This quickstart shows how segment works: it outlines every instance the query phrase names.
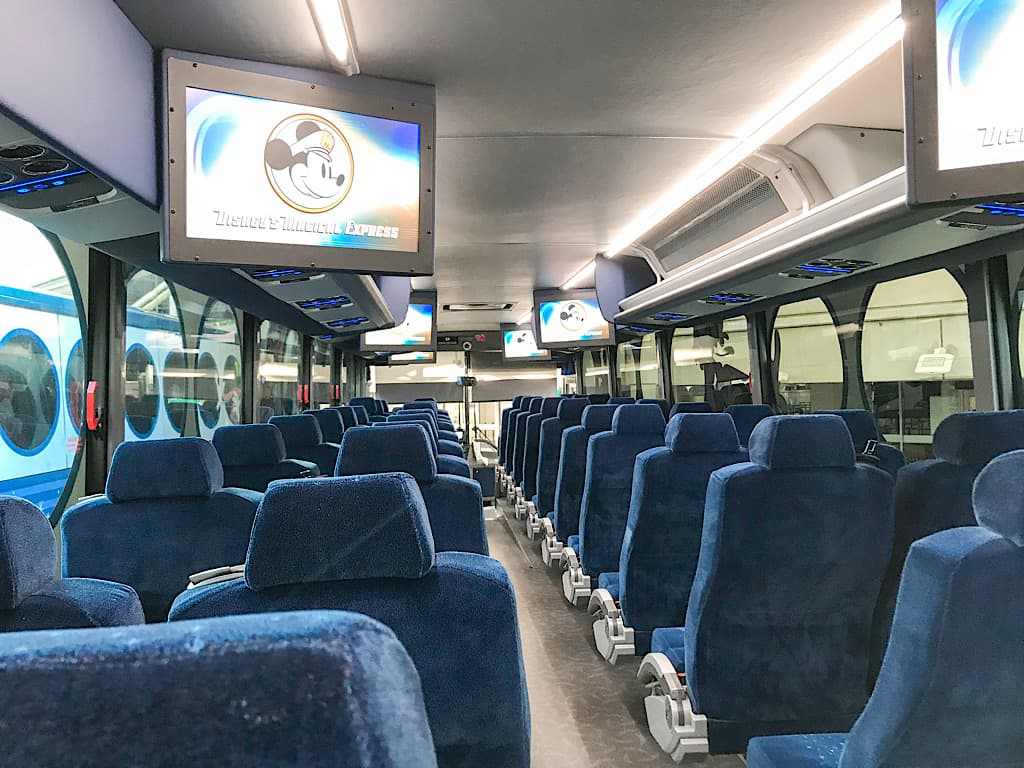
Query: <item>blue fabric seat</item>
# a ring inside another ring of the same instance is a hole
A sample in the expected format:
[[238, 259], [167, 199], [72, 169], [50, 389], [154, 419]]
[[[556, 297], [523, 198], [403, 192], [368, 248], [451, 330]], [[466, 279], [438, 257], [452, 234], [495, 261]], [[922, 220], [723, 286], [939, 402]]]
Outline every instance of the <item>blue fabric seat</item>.
[[400, 412], [388, 416], [387, 423], [422, 423], [430, 432], [437, 445], [439, 453], [464, 459], [464, 452], [460, 443], [440, 437], [442, 433], [438, 430], [436, 422], [428, 411], [410, 411]]
[[371, 397], [357, 397], [350, 399], [348, 405], [354, 407], [364, 407], [370, 424], [375, 421], [383, 420], [384, 416], [383, 411], [378, 400]]
[[56, 539], [49, 521], [40, 509], [24, 499], [10, 496], [0, 496], [0, 632], [14, 632], [28, 630], [90, 628], [144, 623], [145, 618], [139, 598], [131, 587], [111, 582], [91, 579], [56, 579], [57, 565]]
[[513, 400], [513, 405], [508, 411], [508, 418], [503, 420], [501, 440], [502, 454], [503, 458], [500, 462], [507, 472], [511, 472], [514, 447], [514, 436], [515, 432], [516, 418], [523, 409], [522, 404], [526, 398], [523, 396], [516, 396]]
[[523, 477], [523, 491], [525, 498], [531, 500], [537, 506], [537, 474], [539, 463], [541, 432], [542, 425], [546, 419], [555, 419], [561, 398], [542, 398], [540, 410], [528, 416], [525, 437], [525, 447]]
[[623, 397], [610, 397], [607, 404], [616, 405], [636, 404], [636, 399], [631, 397]]
[[344, 430], [358, 425], [355, 411], [349, 406], [337, 406], [330, 409], [337, 412], [341, 418]]
[[610, 404], [610, 395], [602, 393], [598, 393], [596, 394], [591, 394], [586, 396], [587, 400], [593, 405], [606, 405]]
[[434, 546], [437, 551], [456, 551], [488, 554], [481, 489], [476, 481], [459, 476], [439, 474], [427, 434], [419, 423], [382, 427], [358, 427], [348, 431], [344, 436], [335, 474], [340, 477], [399, 472], [407, 473], [414, 478], [426, 504], [434, 537]]
[[310, 415], [316, 419], [320, 427], [321, 431], [322, 441], [326, 443], [340, 444], [344, 431], [344, 423], [338, 411], [330, 408], [323, 409], [314, 409], [303, 411], [303, 415]]
[[372, 619], [352, 613], [313, 611], [145, 626], [10, 634], [0, 638], [0, 728], [6, 733], [3, 762], [10, 766], [222, 766], [226, 768], [325, 768], [342, 764], [354, 768], [434, 768], [436, 763], [418, 675], [413, 664], [392, 631]]
[[543, 397], [532, 397], [524, 401], [524, 411], [517, 416], [514, 441], [513, 464], [513, 479], [516, 485], [521, 489], [523, 484], [526, 450], [526, 431], [529, 417], [540, 412], [542, 405]]
[[371, 423], [368, 411], [363, 405], [351, 405], [350, 403], [349, 407], [352, 408], [356, 421], [356, 425], [368, 425]]
[[685, 669], [685, 629], [681, 627], [666, 627], [653, 630], [651, 640], [651, 652], [664, 654], [675, 669], [681, 671]]
[[837, 415], [844, 420], [851, 434], [855, 448], [859, 453], [864, 451], [869, 441], [876, 441], [875, 455], [879, 468], [889, 473], [895, 479], [899, 470], [907, 463], [904, 454], [894, 446], [886, 444], [873, 415], [865, 409], [837, 409], [818, 411], [822, 413]]
[[254, 424], [250, 425], [229, 425], [218, 428], [214, 433], [212, 442], [222, 463], [225, 486], [254, 490], [262, 493], [273, 480], [316, 476], [320, 474], [318, 466], [312, 462], [286, 458], [286, 451], [283, 439], [278, 428], [270, 424]]
[[[427, 437], [432, 450], [437, 467], [438, 474], [447, 475], [454, 475], [467, 478], [472, 478], [472, 472], [468, 461], [463, 458], [452, 455], [439, 453], [438, 442], [429, 431], [427, 425], [415, 423]], [[410, 422], [399, 421], [395, 422], [386, 421], [375, 423], [372, 427], [386, 427], [407, 426]]]
[[683, 403], [675, 403], [670, 411], [670, 418], [680, 414], [695, 413], [699, 414], [708, 413], [713, 413], [714, 409], [710, 403], [704, 402], [687, 402]]
[[187, 587], [189, 576], [211, 568], [242, 563], [261, 494], [247, 489], [223, 488], [223, 470], [213, 445], [196, 437], [120, 444], [113, 455], [104, 496], [89, 498], [69, 509], [61, 519], [62, 576], [104, 579], [131, 586], [140, 597], [148, 622], [163, 621], [175, 596]]
[[634, 464], [637, 455], [648, 449], [664, 445], [666, 424], [663, 413], [657, 405], [621, 405], [614, 414], [610, 431], [594, 435], [589, 439], [579, 524], [580, 546], [577, 554], [584, 573], [596, 578], [600, 573], [617, 569], [630, 506]]
[[756, 426], [765, 419], [774, 416], [774, 411], [770, 406], [761, 404], [738, 404], [727, 407], [725, 411], [733, 418], [740, 441], [741, 446], [747, 447], [751, 435]]
[[768, 417], [755, 428], [750, 440], [750, 461], [715, 470], [708, 486], [700, 554], [685, 621], [685, 667], [692, 710], [706, 716], [711, 753], [743, 752], [750, 737], [761, 735], [846, 730], [862, 709], [867, 696], [870, 627], [873, 607], [892, 545], [892, 478], [881, 470], [856, 463], [852, 439], [842, 419], [832, 415]]
[[539, 515], [543, 517], [554, 516], [555, 502], [563, 434], [568, 429], [580, 425], [584, 409], [589, 406], [585, 398], [561, 399], [558, 404], [555, 418], [544, 420], [541, 425], [536, 478], [537, 496], [536, 506]]
[[642, 398], [637, 400], [637, 404], [646, 404], [657, 405], [662, 409], [663, 415], [666, 421], [669, 419], [670, 413], [670, 407], [668, 401], [664, 399], [652, 398]]
[[617, 405], [590, 405], [583, 410], [580, 426], [568, 428], [563, 432], [555, 500], [554, 526], [557, 539], [576, 549], [570, 537], [578, 535], [581, 503], [583, 495], [587, 458], [587, 447], [591, 436], [610, 430]]
[[269, 423], [278, 428], [284, 441], [287, 457], [315, 463], [322, 475], [331, 475], [337, 460], [338, 444], [324, 442], [318, 421], [310, 415], [301, 414], [293, 416], [274, 416]]
[[[527, 768], [530, 758], [529, 710], [513, 589], [501, 564], [485, 556], [461, 552], [435, 553], [425, 505], [414, 480], [405, 473], [276, 482], [264, 497], [252, 533], [243, 579], [196, 588], [178, 597], [171, 614], [171, 621], [231, 614], [320, 609], [347, 610], [365, 614], [390, 627], [411, 657], [420, 676], [429, 721], [440, 768]], [[390, 430], [368, 430], [379, 435]]]
[[665, 446], [644, 451], [636, 457], [628, 515], [616, 576], [622, 622], [634, 630], [635, 653], [642, 654], [649, 650], [651, 632], [658, 628], [676, 626], [684, 619], [700, 552], [706, 493], [711, 474], [719, 468], [747, 461], [747, 454], [741, 450], [732, 418], [725, 414], [682, 414], [673, 417], [665, 431]]
[[459, 437], [455, 430], [449, 418], [440, 416], [436, 411], [425, 409], [410, 409], [402, 408], [394, 415], [402, 415], [406, 416], [413, 415], [421, 417], [429, 418], [433, 425], [439, 439], [447, 440], [454, 443], [459, 444]]
[[914, 541], [943, 530], [975, 524], [971, 495], [974, 482], [984, 466], [996, 456], [1024, 448], [1024, 409], [1014, 411], [952, 414], [939, 425], [932, 441], [936, 459], [910, 463], [899, 472], [895, 488], [894, 505], [895, 533], [892, 557], [883, 582], [875, 615], [872, 646], [872, 671], [876, 674], [884, 655], [905, 558]]
[[973, 488], [973, 508], [979, 525], [947, 529], [919, 540], [911, 546], [902, 576], [890, 641], [874, 692], [849, 734], [824, 734], [753, 739], [748, 749], [748, 764], [753, 768], [915, 768], [919, 766], [1019, 766], [1024, 735], [1024, 692], [1020, 686], [1024, 665], [1024, 451], [1017, 451], [994, 458], [978, 476]]

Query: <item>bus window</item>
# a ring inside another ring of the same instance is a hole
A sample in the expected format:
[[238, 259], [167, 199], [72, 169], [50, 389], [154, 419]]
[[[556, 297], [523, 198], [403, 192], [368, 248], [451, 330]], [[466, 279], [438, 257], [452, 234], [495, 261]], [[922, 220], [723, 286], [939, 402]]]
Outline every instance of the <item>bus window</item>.
[[834, 321], [824, 301], [815, 298], [782, 306], [777, 313], [773, 330], [772, 355], [778, 384], [776, 409], [777, 413], [806, 414], [820, 410], [841, 408], [843, 403], [844, 369], [838, 334]]
[[298, 333], [270, 321], [262, 321], [260, 328], [259, 394], [258, 399], [260, 406], [256, 421], [265, 421], [275, 415], [293, 415], [299, 412], [297, 398], [301, 349], [301, 341]]
[[623, 343], [617, 346], [619, 392], [622, 397], [647, 398], [662, 398], [659, 353], [656, 334], [651, 333], [638, 340]]

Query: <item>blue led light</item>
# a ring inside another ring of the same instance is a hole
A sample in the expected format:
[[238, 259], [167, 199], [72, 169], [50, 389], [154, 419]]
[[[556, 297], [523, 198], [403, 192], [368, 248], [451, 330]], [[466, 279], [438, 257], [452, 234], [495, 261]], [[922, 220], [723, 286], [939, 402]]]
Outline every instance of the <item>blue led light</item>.
[[367, 322], [368, 318], [364, 316], [359, 317], [336, 320], [326, 324], [330, 327], [346, 327], [362, 323]]
[[708, 297], [708, 300], [729, 303], [745, 303], [750, 301], [750, 299], [746, 297], [740, 297], [736, 296], [715, 294]]
[[802, 264], [797, 267], [797, 269], [809, 272], [833, 275], [840, 274], [849, 274], [853, 271], [852, 269], [828, 266], [806, 264]]
[[319, 309], [346, 306], [352, 304], [351, 300], [345, 296], [339, 296], [335, 297], [296, 302], [298, 306], [303, 309]]
[[32, 186], [34, 190], [43, 190], [48, 188], [48, 184], [36, 184]]
[[62, 179], [58, 179], [58, 180], [53, 181], [52, 186], [62, 186], [66, 184], [66, 181]]
[[301, 271], [292, 269], [275, 269], [260, 272], [252, 273], [253, 278], [276, 278], [286, 276], [291, 276], [304, 274]]
[[678, 321], [687, 319], [691, 316], [677, 313], [665, 313], [659, 313], [652, 316], [653, 319], [664, 321]]
[[977, 207], [993, 215], [1011, 215], [1024, 217], [1024, 208], [1016, 206], [989, 204], [980, 204]]
[[[49, 183], [59, 179], [62, 179], [87, 173], [87, 170], [76, 170], [58, 174], [38, 180], [38, 183]], [[20, 182], [0, 187], [0, 192], [1, 192], [16, 188], [24, 184], [26, 182]]]
[[30, 190], [27, 188], [20, 188], [22, 189], [17, 189], [17, 194], [27, 194]]

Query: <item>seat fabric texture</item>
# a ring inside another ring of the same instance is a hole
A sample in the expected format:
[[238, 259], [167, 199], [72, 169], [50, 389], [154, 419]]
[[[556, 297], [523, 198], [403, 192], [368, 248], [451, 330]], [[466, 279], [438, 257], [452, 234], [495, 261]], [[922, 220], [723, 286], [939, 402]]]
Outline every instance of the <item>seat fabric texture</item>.
[[710, 403], [704, 402], [688, 402], [684, 403], [675, 403], [670, 411], [670, 418], [680, 414], [693, 413], [713, 413], [714, 409]]
[[263, 493], [272, 480], [319, 476], [319, 468], [315, 463], [287, 458], [284, 443], [279, 430], [271, 424], [253, 424], [249, 425], [229, 425], [218, 428], [214, 433], [212, 442], [222, 462], [225, 487], [243, 488]]
[[537, 506], [539, 516], [546, 517], [554, 514], [562, 438], [566, 430], [580, 424], [584, 410], [588, 405], [588, 400], [581, 398], [559, 400], [555, 418], [545, 419], [541, 424], [536, 478]]
[[774, 411], [769, 405], [753, 404], [738, 404], [727, 407], [725, 411], [733, 418], [742, 446], [747, 446], [752, 432], [761, 421], [774, 415]]
[[316, 463], [321, 475], [330, 475], [337, 460], [338, 444], [324, 441], [318, 420], [307, 413], [293, 416], [276, 416], [270, 419], [270, 424], [278, 428], [285, 443], [286, 454], [289, 458]]
[[339, 444], [343, 435], [344, 429], [344, 424], [339, 413], [335, 410], [331, 408], [305, 410], [302, 414], [313, 416], [317, 421], [320, 427], [323, 442]]
[[873, 415], [865, 409], [837, 409], [818, 411], [822, 413], [836, 415], [843, 419], [849, 429], [854, 442], [855, 449], [859, 452], [863, 452], [869, 441], [877, 441], [875, 456], [879, 463], [879, 467], [890, 474], [895, 480], [899, 470], [907, 463], [904, 454], [894, 446], [886, 444]]
[[568, 543], [571, 537], [579, 533], [580, 510], [583, 494], [587, 460], [587, 449], [589, 440], [593, 435], [610, 430], [617, 405], [590, 405], [583, 410], [580, 426], [568, 428], [563, 432], [555, 496], [554, 526], [558, 540]]
[[540, 412], [528, 416], [525, 437], [525, 447], [523, 481], [523, 489], [525, 497], [532, 500], [537, 494], [537, 473], [539, 464], [541, 431], [543, 423], [547, 420], [556, 418], [561, 398], [542, 398]]
[[522, 487], [524, 476], [526, 449], [526, 433], [529, 417], [540, 412], [543, 398], [539, 397], [533, 397], [528, 399], [523, 413], [517, 415], [514, 441], [513, 462], [513, 479], [517, 486]]

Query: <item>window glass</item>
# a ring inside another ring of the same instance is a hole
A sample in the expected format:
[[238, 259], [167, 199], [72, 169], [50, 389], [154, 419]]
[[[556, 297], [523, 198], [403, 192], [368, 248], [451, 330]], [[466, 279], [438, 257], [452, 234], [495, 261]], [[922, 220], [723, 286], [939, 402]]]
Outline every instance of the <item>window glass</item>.
[[674, 402], [697, 402], [706, 401], [704, 363], [711, 361], [711, 346], [706, 344], [699, 348], [695, 341], [694, 328], [678, 328], [673, 332], [672, 347], [672, 385]]
[[299, 412], [297, 400], [301, 349], [301, 339], [299, 333], [269, 321], [262, 321], [260, 328], [260, 355], [258, 376], [259, 392], [259, 405], [257, 421], [266, 421], [274, 415], [293, 415]]
[[[190, 339], [191, 358], [194, 362], [193, 383], [200, 435], [209, 438], [216, 429], [222, 426], [242, 423], [242, 412], [241, 323], [235, 310], [222, 301], [179, 288], [179, 294]], [[191, 332], [193, 323], [197, 323], [194, 337]]]
[[617, 348], [619, 392], [622, 397], [647, 398], [662, 398], [662, 390], [659, 369], [659, 355], [656, 335], [652, 333], [644, 336], [637, 340], [619, 344]]
[[48, 515], [54, 511], [67, 485], [73, 482], [72, 472], [80, 445], [79, 434], [84, 417], [82, 327], [72, 285], [72, 280], [52, 242], [33, 226], [8, 214], [0, 212], [0, 244], [3, 254], [0, 275], [0, 493], [25, 498], [41, 507]]
[[333, 345], [320, 340], [314, 340], [312, 346], [311, 397], [312, 408], [328, 407], [333, 403], [332, 390], [332, 369]]
[[776, 412], [804, 414], [824, 409], [842, 408], [844, 369], [838, 334], [833, 318], [823, 300], [815, 298], [781, 306], [774, 322], [772, 355], [778, 381]]
[[583, 357], [583, 366], [584, 392], [588, 394], [604, 394], [609, 392], [609, 363], [607, 347], [597, 349], [584, 349], [582, 353]]
[[966, 295], [948, 270], [938, 270], [876, 285], [870, 295], [863, 326], [862, 363], [867, 399], [887, 440], [901, 447], [911, 461], [931, 457], [932, 437], [938, 424], [950, 414], [976, 409]]
[[125, 395], [126, 441], [170, 438], [182, 436], [189, 424], [189, 413], [194, 404], [189, 401], [188, 388], [189, 369], [184, 350], [182, 320], [172, 285], [159, 276], [144, 270], [136, 270], [126, 278], [126, 357], [124, 391]]
[[720, 325], [697, 328], [682, 328], [675, 331], [672, 344], [673, 388], [675, 402], [687, 402], [706, 401], [720, 412], [730, 405], [751, 402], [750, 385], [750, 363], [746, 319], [741, 317], [727, 320]]

